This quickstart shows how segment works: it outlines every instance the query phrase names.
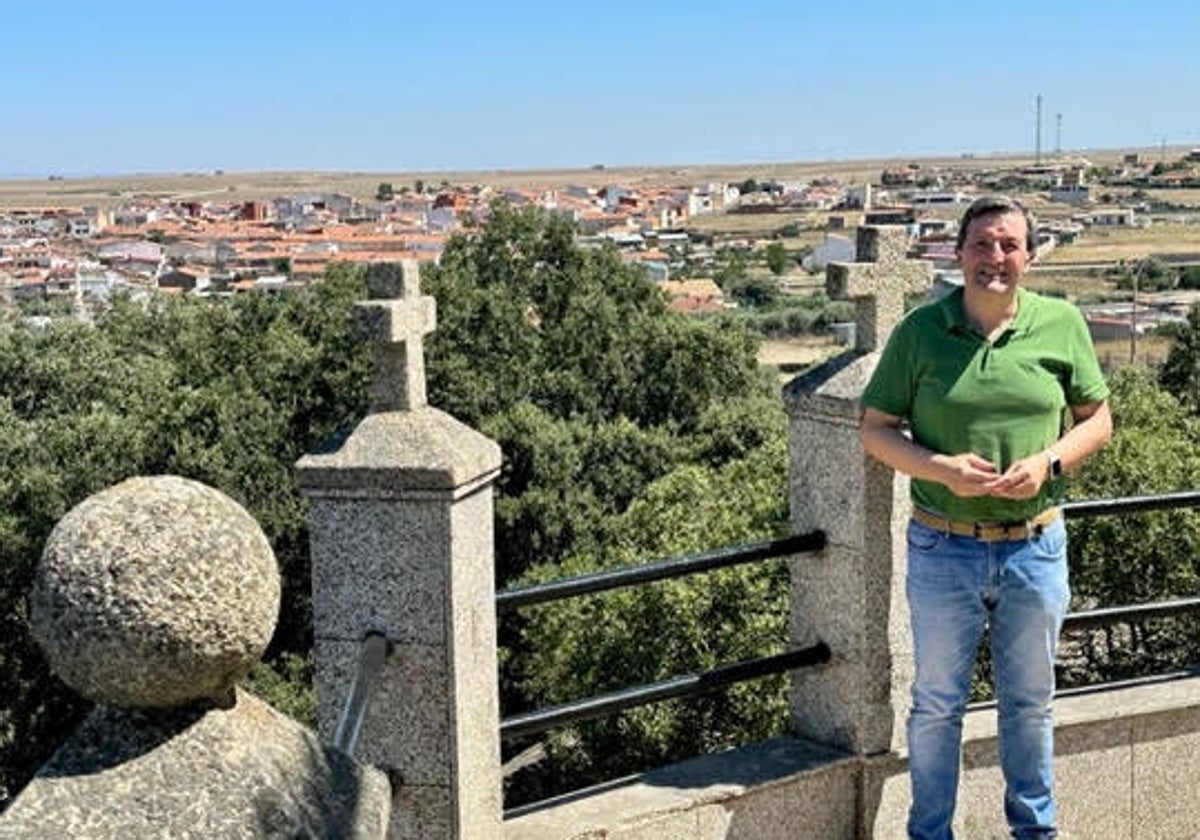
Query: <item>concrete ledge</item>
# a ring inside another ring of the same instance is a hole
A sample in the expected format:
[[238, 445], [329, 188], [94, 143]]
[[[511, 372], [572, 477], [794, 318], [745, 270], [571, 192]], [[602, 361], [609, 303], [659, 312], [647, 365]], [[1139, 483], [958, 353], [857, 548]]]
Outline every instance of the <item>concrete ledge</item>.
[[[702, 757], [509, 812], [504, 827], [504, 840], [775, 840], [852, 840], [904, 840], [909, 796], [906, 755], [894, 753], [860, 757], [792, 737], [783, 737], [717, 755]], [[1200, 798], [1193, 794], [1193, 780], [1200, 776], [1200, 677], [1112, 690], [1101, 690], [1059, 699], [1056, 703], [1057, 786], [1063, 835], [1076, 838], [1129, 838], [1133, 840], [1172, 840], [1200, 836]], [[996, 748], [996, 717], [993, 708], [969, 712], [964, 727], [963, 773], [955, 826], [957, 835], [977, 840], [1008, 840], [1003, 814], [1003, 786]]]
[[[1056, 786], [1060, 807], [1060, 826], [1066, 836], [1083, 838], [1128, 837], [1137, 840], [1200, 837], [1200, 802], [1191, 791], [1200, 768], [1200, 677], [1108, 690], [1096, 690], [1060, 698], [1055, 703], [1056, 737]], [[998, 762], [995, 711], [988, 709], [969, 713], [964, 726], [963, 780], [956, 823], [965, 836], [988, 839], [1009, 837], [1002, 816], [1003, 782]]]
[[509, 812], [504, 827], [505, 840], [523, 840], [619, 838], [623, 840], [692, 840], [703, 837], [808, 840], [850, 840], [855, 836], [858, 760], [846, 753], [792, 737], [782, 737], [716, 755], [704, 756]]

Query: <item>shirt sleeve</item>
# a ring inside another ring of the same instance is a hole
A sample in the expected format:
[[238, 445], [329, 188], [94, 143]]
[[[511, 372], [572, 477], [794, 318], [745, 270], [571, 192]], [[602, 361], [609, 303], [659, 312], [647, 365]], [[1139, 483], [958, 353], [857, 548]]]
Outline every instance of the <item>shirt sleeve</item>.
[[911, 414], [915, 390], [913, 339], [915, 335], [912, 317], [906, 317], [893, 330], [889, 336], [877, 365], [861, 397], [861, 403], [864, 408], [869, 407], [893, 416], [908, 418]]
[[1068, 326], [1069, 343], [1072, 355], [1069, 380], [1065, 384], [1065, 395], [1069, 405], [1076, 406], [1100, 402], [1108, 398], [1110, 391], [1099, 364], [1086, 322], [1078, 308], [1071, 307]]

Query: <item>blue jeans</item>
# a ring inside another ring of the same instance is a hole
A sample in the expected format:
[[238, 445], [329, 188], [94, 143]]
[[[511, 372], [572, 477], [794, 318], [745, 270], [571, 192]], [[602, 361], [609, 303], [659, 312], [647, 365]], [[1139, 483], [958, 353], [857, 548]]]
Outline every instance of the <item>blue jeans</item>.
[[912, 840], [949, 840], [959, 778], [963, 712], [969, 696], [976, 651], [987, 626], [990, 634], [999, 722], [999, 753], [1005, 784], [1004, 811], [1014, 838], [1055, 837], [1055, 802], [1053, 796], [1053, 728], [1051, 710], [1057, 642], [1069, 598], [1065, 525], [1060, 518], [1026, 540], [988, 542], [947, 534], [912, 520], [908, 527], [907, 593], [912, 623], [916, 672], [907, 731], [913, 794], [907, 832]]

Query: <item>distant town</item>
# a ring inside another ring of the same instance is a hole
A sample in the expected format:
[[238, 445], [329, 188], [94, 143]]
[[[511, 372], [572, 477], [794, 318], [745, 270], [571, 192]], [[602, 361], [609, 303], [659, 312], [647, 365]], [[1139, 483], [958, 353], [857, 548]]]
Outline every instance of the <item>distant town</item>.
[[[783, 293], [809, 293], [822, 287], [821, 275], [826, 262], [854, 260], [853, 228], [861, 224], [901, 224], [910, 230], [912, 256], [930, 260], [942, 281], [953, 284], [955, 220], [963, 205], [982, 192], [1003, 191], [1034, 196], [1039, 216], [1039, 251], [1043, 256], [1097, 228], [1139, 228], [1163, 213], [1195, 214], [1196, 207], [1174, 205], [1156, 196], [1194, 188], [1200, 205], [1200, 148], [1154, 163], [1135, 153], [1103, 167], [1078, 156], [1010, 166], [898, 164], [857, 182], [832, 173], [802, 182], [770, 179], [723, 182], [585, 185], [559, 184], [522, 188], [466, 183], [379, 183], [373, 196], [354, 196], [337, 192], [281, 195], [263, 200], [218, 201], [189, 197], [133, 197], [109, 207], [0, 207], [0, 305], [35, 314], [82, 312], [121, 294], [222, 296], [273, 292], [317, 281], [332, 263], [360, 264], [405, 259], [436, 263], [451, 236], [487, 220], [495, 202], [537, 207], [572, 220], [582, 245], [611, 244], [663, 289], [673, 310], [709, 314], [737, 305], [714, 276], [721, 252], [759, 253], [771, 243], [788, 258], [776, 278]], [[1110, 311], [1095, 315], [1098, 322], [1121, 317]]]

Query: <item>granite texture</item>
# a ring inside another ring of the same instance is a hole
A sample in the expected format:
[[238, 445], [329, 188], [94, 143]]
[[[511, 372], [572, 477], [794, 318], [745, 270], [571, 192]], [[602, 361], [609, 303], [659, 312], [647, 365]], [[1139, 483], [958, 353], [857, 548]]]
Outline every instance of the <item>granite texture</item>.
[[412, 410], [426, 405], [426, 391], [422, 337], [436, 328], [436, 302], [432, 297], [419, 295], [419, 264], [414, 260], [368, 264], [365, 275], [370, 301], [358, 303], [355, 311], [356, 325], [361, 336], [373, 344], [374, 372], [370, 390], [372, 412]]
[[543, 806], [533, 806], [511, 814], [504, 827], [505, 840], [532, 840], [600, 838], [635, 840], [722, 838], [729, 840], [850, 840], [854, 839], [857, 763], [844, 753], [795, 738], [782, 737], [711, 756], [705, 756], [645, 773], [622, 781], [567, 795]]
[[[382, 633], [396, 644], [442, 645], [447, 643], [449, 580], [447, 561], [451, 530], [449, 504], [419, 497], [401, 505], [394, 500], [332, 498], [315, 500], [309, 512], [314, 630], [322, 638], [357, 641], [368, 631]], [[487, 493], [469, 497], [486, 500]]]
[[404, 298], [360, 304], [360, 326], [377, 343], [373, 410], [335, 451], [301, 458], [296, 467], [297, 481], [309, 501], [314, 617], [314, 646], [320, 729], [329, 738], [336, 727], [357, 666], [361, 640], [367, 633], [382, 633], [392, 650], [379, 676], [359, 737], [358, 755], [386, 769], [396, 788], [390, 834], [394, 838], [498, 838], [502, 812], [494, 577], [493, 485], [502, 464], [498, 445], [445, 413], [424, 405], [420, 337], [434, 325], [430, 299], [419, 297], [415, 272], [405, 267], [398, 290], [395, 272], [379, 271], [371, 294]]
[[784, 394], [789, 416], [789, 498], [793, 531], [824, 530], [829, 541], [825, 551], [795, 557], [790, 561], [791, 585], [789, 644], [802, 647], [824, 640], [833, 654], [829, 664], [793, 673], [790, 697], [790, 725], [796, 734], [866, 755], [902, 748], [910, 680], [913, 672], [911, 636], [905, 594], [906, 548], [904, 530], [910, 511], [907, 479], [869, 458], [859, 441], [858, 399], [878, 356], [843, 358], [789, 384]]
[[[431, 647], [408, 644], [395, 646], [380, 672], [361, 728], [355, 753], [357, 757], [390, 773], [398, 785], [448, 788], [457, 768], [454, 761], [450, 710], [447, 706], [453, 696], [444, 646]], [[326, 741], [332, 741], [356, 671], [361, 645], [357, 642], [335, 642], [318, 637], [314, 643], [314, 664], [318, 698], [318, 730]]]
[[861, 226], [857, 233], [857, 263], [832, 263], [827, 266], [827, 292], [832, 299], [853, 298], [856, 302], [856, 350], [863, 352], [881, 349], [892, 329], [903, 315], [906, 295], [928, 291], [933, 281], [932, 265], [927, 261], [905, 259], [909, 238], [905, 226]]
[[[685, 837], [702, 840], [775, 838], [903, 840], [910, 795], [906, 757], [900, 751], [853, 757], [799, 739], [784, 738], [654, 771], [510, 812], [505, 823], [505, 840], [574, 840]], [[1200, 678], [1061, 698], [1056, 703], [1056, 767], [1062, 838], [1073, 840], [1179, 840], [1198, 836], [1197, 801], [1193, 791], [1200, 735]], [[968, 840], [1008, 840], [1002, 808], [1003, 781], [997, 763], [995, 710], [969, 711], [964, 722], [963, 776], [955, 823], [956, 836]], [[846, 829], [845, 814], [855, 815], [857, 828]]]
[[312, 733], [245, 692], [239, 692], [231, 709], [122, 710], [99, 705], [0, 818], [0, 837], [4, 840], [44, 840], [51, 837], [78, 840], [215, 840], [319, 838], [326, 840], [385, 838], [390, 811], [391, 790], [383, 772], [360, 765], [341, 752], [321, 744]]
[[479, 484], [495, 480], [501, 465], [501, 453], [497, 444], [440, 410], [428, 406], [412, 411], [369, 414], [336, 452], [305, 456], [297, 463], [296, 476], [301, 487], [309, 496], [337, 494], [365, 497], [408, 491], [452, 491], [463, 494], [473, 491]]
[[1194, 782], [1200, 772], [1200, 708], [1194, 706], [1146, 716], [1134, 723], [1131, 755], [1133, 791], [1130, 801], [1136, 840], [1169, 840], [1200, 837], [1200, 800], [1194, 794]]
[[272, 634], [279, 609], [280, 581], [273, 553], [260, 527], [240, 505], [209, 486], [174, 476], [132, 478], [88, 498], [71, 510], [52, 531], [38, 569], [31, 597], [32, 631], [55, 674], [82, 696], [118, 707], [168, 707], [205, 699], [220, 704], [232, 701], [232, 688], [258, 660]]

